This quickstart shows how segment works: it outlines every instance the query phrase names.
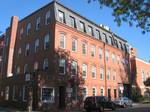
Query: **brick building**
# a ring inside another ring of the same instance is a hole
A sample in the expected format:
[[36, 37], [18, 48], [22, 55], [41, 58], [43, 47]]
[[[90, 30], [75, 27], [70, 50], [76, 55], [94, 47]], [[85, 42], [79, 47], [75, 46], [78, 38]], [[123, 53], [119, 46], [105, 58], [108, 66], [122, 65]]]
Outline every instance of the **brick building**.
[[3, 35], [0, 35], [0, 77], [2, 73], [2, 67], [3, 55], [4, 42], [5, 34], [1, 34]]
[[56, 109], [60, 109], [65, 107], [66, 98], [70, 98], [74, 101], [80, 101], [80, 98], [83, 94], [83, 97], [95, 95], [103, 95], [107, 96], [112, 99], [118, 98], [120, 95], [129, 96], [130, 89], [129, 80], [130, 77], [129, 48], [127, 41], [121, 38], [115, 34], [106, 26], [96, 24], [82, 16], [62, 5], [56, 2], [51, 2], [51, 3], [43, 7], [24, 18], [25, 19], [19, 20], [16, 16], [12, 17], [10, 27], [6, 31], [4, 54], [5, 57], [2, 77], [3, 81], [1, 91], [1, 96], [3, 100], [9, 103], [13, 103], [17, 104], [21, 106], [28, 105], [29, 101], [28, 93], [30, 92], [34, 95], [32, 96], [33, 102], [33, 106], [35, 109], [42, 108], [46, 106], [50, 109], [54, 109], [53, 111], [57, 111]]
[[136, 91], [133, 91], [133, 96], [135, 92], [137, 96], [138, 95], [146, 95], [148, 89], [150, 89], [149, 87], [145, 86], [143, 82], [149, 77], [150, 77], [150, 63], [141, 59], [137, 57], [137, 53], [136, 49], [132, 48], [131, 51], [131, 62], [130, 60], [131, 66], [131, 72], [132, 70], [131, 75], [132, 83], [131, 81], [132, 87], [134, 89], [131, 89]]

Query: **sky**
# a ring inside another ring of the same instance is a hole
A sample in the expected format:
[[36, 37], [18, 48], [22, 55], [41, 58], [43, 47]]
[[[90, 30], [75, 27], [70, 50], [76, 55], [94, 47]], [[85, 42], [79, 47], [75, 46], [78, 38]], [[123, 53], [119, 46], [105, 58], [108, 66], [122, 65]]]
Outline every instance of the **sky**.
[[[130, 45], [131, 45], [138, 50], [137, 51], [138, 57], [142, 59], [147, 61], [150, 60], [150, 32], [145, 34], [143, 34], [141, 33], [141, 29], [134, 27], [136, 26], [130, 27], [129, 27], [127, 23], [123, 23], [121, 27], [118, 27], [116, 23], [113, 21], [114, 19], [112, 15], [112, 10], [108, 8], [104, 7], [105, 8], [101, 9], [100, 10], [98, 2], [93, 2], [89, 4], [88, 5], [87, 0], [56, 0], [58, 1], [65, 6], [69, 8], [83, 16], [97, 24], [103, 24], [109, 26], [112, 31], [113, 32], [121, 37], [126, 40], [127, 40]], [[47, 4], [51, 2], [53, 0], [1, 0], [0, 13], [0, 33], [3, 32], [5, 32], [5, 30], [10, 24], [10, 20], [12, 16], [18, 16], [20, 20], [38, 9]]]

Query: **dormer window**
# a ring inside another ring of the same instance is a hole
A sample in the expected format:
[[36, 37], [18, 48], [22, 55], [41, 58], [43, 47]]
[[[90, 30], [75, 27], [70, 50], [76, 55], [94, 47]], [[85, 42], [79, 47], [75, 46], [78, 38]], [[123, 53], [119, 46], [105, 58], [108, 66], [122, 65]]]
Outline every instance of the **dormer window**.
[[98, 30], [96, 30], [95, 35], [95, 36], [97, 39], [101, 39], [100, 35], [100, 31]]
[[65, 23], [65, 17], [64, 12], [63, 12], [59, 10], [58, 13], [58, 20], [63, 23]]
[[75, 18], [71, 16], [70, 17], [70, 26], [74, 28], [76, 28]]
[[85, 24], [84, 23], [80, 21], [80, 29], [82, 32], [86, 32], [85, 29]]
[[88, 31], [89, 35], [93, 36], [93, 28], [90, 26], [88, 26]]

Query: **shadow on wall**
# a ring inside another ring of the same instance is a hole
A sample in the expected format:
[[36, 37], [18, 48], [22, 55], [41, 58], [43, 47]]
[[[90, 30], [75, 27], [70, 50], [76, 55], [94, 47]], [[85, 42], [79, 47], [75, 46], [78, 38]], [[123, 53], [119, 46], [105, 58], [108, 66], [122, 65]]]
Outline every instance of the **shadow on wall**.
[[[68, 111], [70, 109], [68, 108], [75, 109], [81, 109], [83, 106], [83, 101], [84, 97], [83, 92], [84, 89], [83, 86], [85, 82], [83, 78], [82, 77], [82, 73], [79, 66], [78, 65], [77, 61], [71, 56], [70, 51], [68, 51], [60, 49], [57, 49], [55, 50], [54, 61], [55, 74], [58, 74], [55, 77], [55, 81], [56, 81], [58, 86], [63, 85], [64, 85], [66, 89], [65, 94], [65, 105], [63, 105]], [[61, 108], [62, 105], [61, 102], [59, 101], [60, 102], [59, 107]], [[66, 75], [61, 75], [64, 74]]]
[[132, 92], [131, 97], [134, 102], [139, 102], [142, 97], [141, 92], [141, 90], [138, 83], [137, 82], [138, 78], [137, 77], [137, 67], [135, 57], [131, 58], [131, 79], [130, 77], [131, 80], [130, 81], [132, 89], [131, 94]]

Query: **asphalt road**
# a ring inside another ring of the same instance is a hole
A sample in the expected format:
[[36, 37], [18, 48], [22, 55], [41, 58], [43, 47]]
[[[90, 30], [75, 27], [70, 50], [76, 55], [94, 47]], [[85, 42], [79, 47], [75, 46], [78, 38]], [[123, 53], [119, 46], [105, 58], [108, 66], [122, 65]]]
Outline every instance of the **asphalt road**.
[[150, 112], [150, 104], [137, 104], [139, 105], [135, 105], [132, 107], [122, 108], [118, 108], [114, 111], [109, 110], [105, 110], [105, 112]]
[[[118, 108], [114, 111], [107, 109], [105, 109], [105, 112], [150, 112], [150, 104], [137, 104], [132, 107], [122, 108]], [[1, 107], [0, 108], [0, 112], [22, 112], [20, 111], [13, 111], [9, 109]]]

